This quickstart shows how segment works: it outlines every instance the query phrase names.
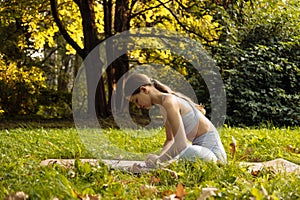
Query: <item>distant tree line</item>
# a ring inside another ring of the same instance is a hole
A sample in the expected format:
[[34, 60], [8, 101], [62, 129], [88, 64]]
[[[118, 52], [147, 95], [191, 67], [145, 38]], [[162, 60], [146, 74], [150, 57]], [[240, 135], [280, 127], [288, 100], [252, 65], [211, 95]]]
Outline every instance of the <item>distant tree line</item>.
[[[215, 61], [222, 76], [226, 91], [227, 103], [227, 111], [226, 122], [231, 125], [258, 125], [262, 123], [272, 123], [279, 126], [299, 126], [300, 116], [300, 32], [299, 16], [300, 10], [296, 0], [280, 1], [265, 0], [261, 1], [252, 0], [248, 1], [240, 0], [219, 1], [215, 0], [200, 1], [158, 0], [122, 0], [114, 1], [110, 0], [96, 1], [66, 0], [62, 1], [52, 0], [40, 0], [34, 1], [24, 0], [0, 1], [0, 77], [0, 117], [33, 116], [38, 116], [46, 118], [72, 118], [71, 94], [74, 80], [83, 61], [89, 53], [99, 44], [106, 39], [116, 34], [133, 28], [146, 27], [155, 27], [187, 34], [192, 38], [202, 43], [205, 48]], [[113, 92], [120, 89], [115, 86], [121, 76], [137, 64], [156, 63], [175, 69], [184, 76], [194, 88], [199, 101], [205, 105], [210, 117], [210, 97], [204, 81], [201, 76], [188, 61], [169, 52], [147, 49], [126, 53], [111, 64], [98, 82], [96, 95], [87, 92], [87, 99], [96, 99], [96, 105], [88, 104], [87, 111], [95, 109], [99, 118], [105, 118], [111, 115], [110, 101]], [[85, 68], [87, 76], [91, 77], [95, 76], [93, 62]], [[92, 89], [88, 82], [88, 91]]]

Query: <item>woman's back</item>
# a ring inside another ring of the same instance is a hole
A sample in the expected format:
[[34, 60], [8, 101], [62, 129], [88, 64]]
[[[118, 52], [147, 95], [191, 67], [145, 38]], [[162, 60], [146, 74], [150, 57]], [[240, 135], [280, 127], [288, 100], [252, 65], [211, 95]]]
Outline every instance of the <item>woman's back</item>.
[[[197, 109], [195, 105], [188, 101], [182, 98], [172, 94], [163, 94], [162, 97], [162, 105], [167, 97], [168, 98], [167, 96], [172, 96], [176, 98], [179, 104], [180, 108], [180, 113], [184, 127], [187, 138], [191, 141], [196, 137], [197, 137], [208, 131], [212, 128], [214, 128], [213, 126], [207, 118]], [[165, 120], [167, 119], [166, 116], [167, 116], [164, 110], [164, 109], [161, 108], [163, 116], [164, 116]]]

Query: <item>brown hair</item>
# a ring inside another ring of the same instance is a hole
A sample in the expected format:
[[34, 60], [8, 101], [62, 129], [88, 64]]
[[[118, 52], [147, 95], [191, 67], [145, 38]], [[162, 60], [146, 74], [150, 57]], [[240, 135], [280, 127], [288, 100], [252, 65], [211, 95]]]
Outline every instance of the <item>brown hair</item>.
[[194, 103], [191, 99], [184, 95], [180, 93], [174, 91], [164, 84], [163, 84], [157, 80], [153, 79], [151, 79], [147, 76], [143, 74], [137, 74], [137, 73], [129, 76], [126, 80], [124, 91], [126, 97], [131, 96], [135, 94], [138, 94], [140, 91], [141, 86], [145, 86], [149, 85], [149, 86], [153, 85], [155, 88], [161, 92], [166, 93], [172, 94], [181, 98], [185, 100], [195, 106], [201, 113], [205, 115], [206, 114], [206, 110], [204, 108], [202, 104], [198, 104]]

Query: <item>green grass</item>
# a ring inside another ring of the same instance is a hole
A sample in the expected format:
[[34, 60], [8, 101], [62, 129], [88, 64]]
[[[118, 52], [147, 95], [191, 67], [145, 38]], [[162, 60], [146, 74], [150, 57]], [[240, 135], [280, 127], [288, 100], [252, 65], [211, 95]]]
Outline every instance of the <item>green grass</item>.
[[[75, 166], [67, 167], [57, 165], [45, 166], [38, 165], [42, 160], [50, 158], [92, 158], [96, 155], [102, 156], [106, 155], [110, 158], [121, 156], [125, 159], [143, 158], [149, 152], [158, 152], [160, 145], [164, 140], [163, 130], [140, 131], [108, 129], [97, 135], [86, 135], [80, 138], [75, 128], [30, 128], [26, 127], [4, 130], [0, 130], [0, 199], [5, 199], [11, 192], [23, 191], [32, 199], [78, 199], [80, 195], [89, 194], [98, 194], [104, 199], [161, 199], [171, 193], [175, 193], [177, 184], [182, 183], [186, 192], [185, 199], [197, 199], [204, 187], [214, 187], [219, 188], [214, 199], [249, 199], [254, 196], [258, 199], [267, 199], [268, 195], [272, 199], [300, 199], [300, 175], [283, 173], [276, 174], [270, 169], [264, 169], [254, 176], [245, 168], [239, 166], [239, 161], [265, 161], [277, 158], [283, 158], [300, 164], [300, 156], [298, 148], [300, 147], [300, 128], [261, 128], [257, 129], [235, 128], [226, 127], [221, 130], [221, 137], [228, 155], [228, 164], [221, 166], [211, 163], [204, 163], [200, 162], [190, 163], [181, 162], [173, 164], [167, 167], [178, 174], [178, 179], [174, 178], [170, 172], [160, 169], [140, 174], [134, 174], [110, 169], [99, 161], [100, 166], [93, 166], [76, 161]], [[230, 153], [230, 146], [232, 135], [237, 142], [237, 150], [234, 159]], [[81, 143], [81, 139], [94, 143], [87, 146]], [[105, 150], [104, 146], [109, 143], [113, 144], [114, 148], [110, 149], [112, 145]], [[92, 154], [86, 149], [94, 149], [97, 154]], [[102, 143], [100, 148], [96, 148], [97, 141]], [[267, 191], [267, 195], [262, 192], [262, 187]], [[115, 150], [117, 146], [119, 150]]]

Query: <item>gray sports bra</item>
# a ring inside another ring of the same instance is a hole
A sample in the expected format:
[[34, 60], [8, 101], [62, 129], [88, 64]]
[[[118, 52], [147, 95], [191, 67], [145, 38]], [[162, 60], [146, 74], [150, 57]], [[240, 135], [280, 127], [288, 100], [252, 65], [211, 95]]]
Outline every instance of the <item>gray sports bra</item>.
[[[197, 126], [200, 119], [202, 115], [202, 114], [196, 107], [186, 100], [177, 96], [174, 95], [178, 100], [179, 101], [186, 107], [190, 107], [190, 111], [181, 116], [185, 131], [186, 135], [187, 135], [192, 132], [193, 129]], [[163, 95], [162, 96], [162, 103], [164, 100], [166, 95], [172, 95], [170, 94], [165, 94]]]

